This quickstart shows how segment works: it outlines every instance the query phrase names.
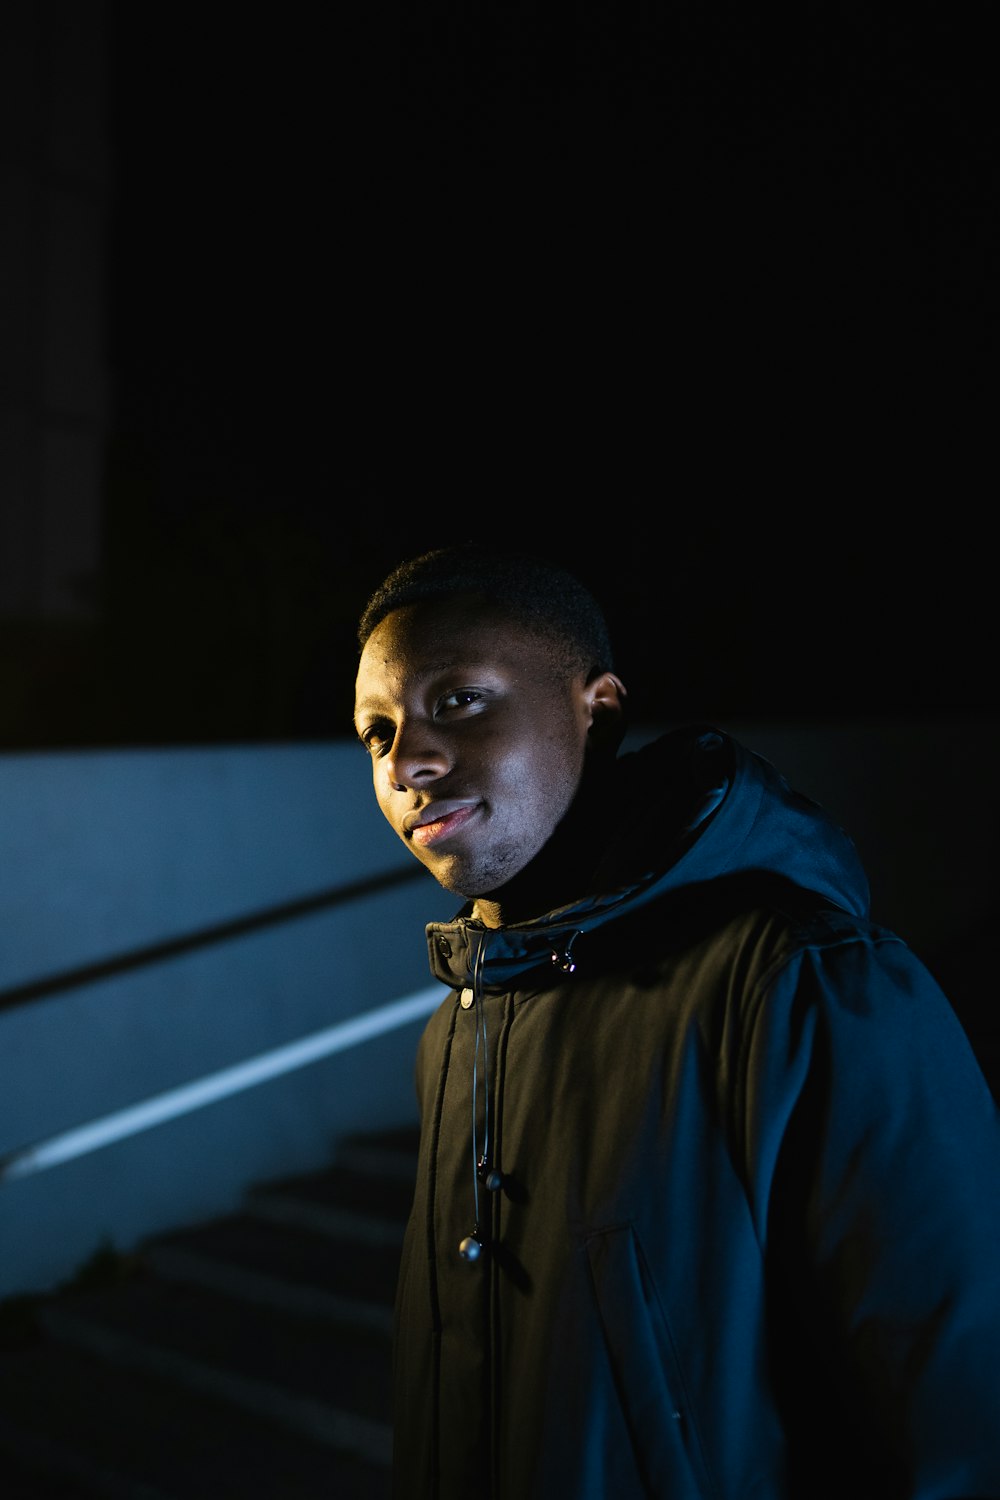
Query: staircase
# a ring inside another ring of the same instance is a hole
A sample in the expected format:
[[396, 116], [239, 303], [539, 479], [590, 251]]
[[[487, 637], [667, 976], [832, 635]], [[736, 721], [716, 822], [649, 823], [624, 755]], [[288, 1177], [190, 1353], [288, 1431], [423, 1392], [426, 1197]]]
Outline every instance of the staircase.
[[0, 1500], [387, 1500], [391, 1441], [390, 1332], [396, 1273], [416, 1165], [416, 1131], [405, 1130], [345, 1141], [326, 1171], [254, 1187], [237, 1213], [153, 1238], [130, 1256], [100, 1255], [72, 1284], [48, 1296], [11, 1299], [0, 1305]]

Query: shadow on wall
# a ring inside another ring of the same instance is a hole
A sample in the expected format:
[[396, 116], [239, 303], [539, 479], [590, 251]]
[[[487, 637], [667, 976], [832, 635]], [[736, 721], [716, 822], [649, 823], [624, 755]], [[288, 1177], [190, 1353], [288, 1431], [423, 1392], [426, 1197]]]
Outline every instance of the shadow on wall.
[[[958, 1014], [995, 1096], [1000, 1100], [1000, 1023], [993, 972], [1000, 894], [995, 852], [1000, 834], [1000, 790], [981, 771], [1000, 757], [1000, 720], [959, 718], [925, 723], [905, 721], [789, 724], [721, 720], [718, 726], [772, 763], [795, 788], [821, 804], [853, 839], [870, 880], [872, 919], [899, 934], [935, 975]], [[631, 736], [636, 745], [660, 732], [649, 727]]]
[[[751, 747], [774, 762], [792, 783], [824, 805], [853, 838], [870, 878], [872, 918], [902, 935], [937, 978], [960, 1019], [995, 1097], [1000, 1101], [1000, 1022], [992, 977], [1000, 905], [995, 852], [1000, 834], [1000, 795], [981, 775], [982, 764], [994, 764], [1000, 749], [1000, 722], [982, 721], [867, 724], [733, 730]], [[975, 792], [974, 810], [963, 800]]]

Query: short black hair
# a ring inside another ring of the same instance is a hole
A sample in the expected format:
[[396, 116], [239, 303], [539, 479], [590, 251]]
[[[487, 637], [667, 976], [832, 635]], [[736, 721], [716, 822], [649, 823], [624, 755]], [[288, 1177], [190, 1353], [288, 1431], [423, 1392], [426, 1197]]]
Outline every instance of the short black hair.
[[614, 658], [606, 617], [595, 597], [576, 575], [538, 555], [500, 548], [478, 541], [466, 541], [438, 548], [399, 563], [374, 591], [360, 616], [357, 635], [360, 652], [374, 629], [393, 611], [419, 602], [475, 594], [508, 611], [517, 621], [557, 645], [573, 669], [591, 673], [614, 670]]

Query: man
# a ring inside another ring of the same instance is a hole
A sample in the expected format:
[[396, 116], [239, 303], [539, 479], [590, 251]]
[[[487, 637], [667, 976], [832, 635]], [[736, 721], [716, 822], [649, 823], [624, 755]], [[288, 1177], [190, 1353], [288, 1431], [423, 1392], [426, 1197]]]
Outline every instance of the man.
[[454, 921], [427, 927], [431, 970], [449, 988], [419, 1043], [420, 1166], [399, 1276], [395, 1349], [395, 1493], [400, 1500], [649, 1500], [812, 1500], [837, 1496], [947, 1500], [1000, 1497], [1000, 1123], [993, 1099], [949, 1004], [924, 966], [897, 936], [869, 922], [867, 881], [850, 840], [818, 806], [793, 791], [771, 765], [721, 732], [702, 726], [673, 731], [634, 753], [619, 754], [626, 698], [599, 607], [578, 581], [544, 563], [465, 543], [403, 562], [374, 593], [360, 621], [355, 727], [371, 755], [376, 798], [389, 823], [440, 884], [465, 901]]

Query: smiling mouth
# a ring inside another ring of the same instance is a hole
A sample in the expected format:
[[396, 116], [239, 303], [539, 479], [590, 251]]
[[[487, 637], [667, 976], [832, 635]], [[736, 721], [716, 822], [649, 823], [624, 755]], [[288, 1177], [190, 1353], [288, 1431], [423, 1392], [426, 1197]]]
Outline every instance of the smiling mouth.
[[459, 830], [476, 813], [476, 806], [464, 806], [431, 821], [417, 825], [411, 831], [409, 836], [413, 843], [425, 848], [441, 842]]

